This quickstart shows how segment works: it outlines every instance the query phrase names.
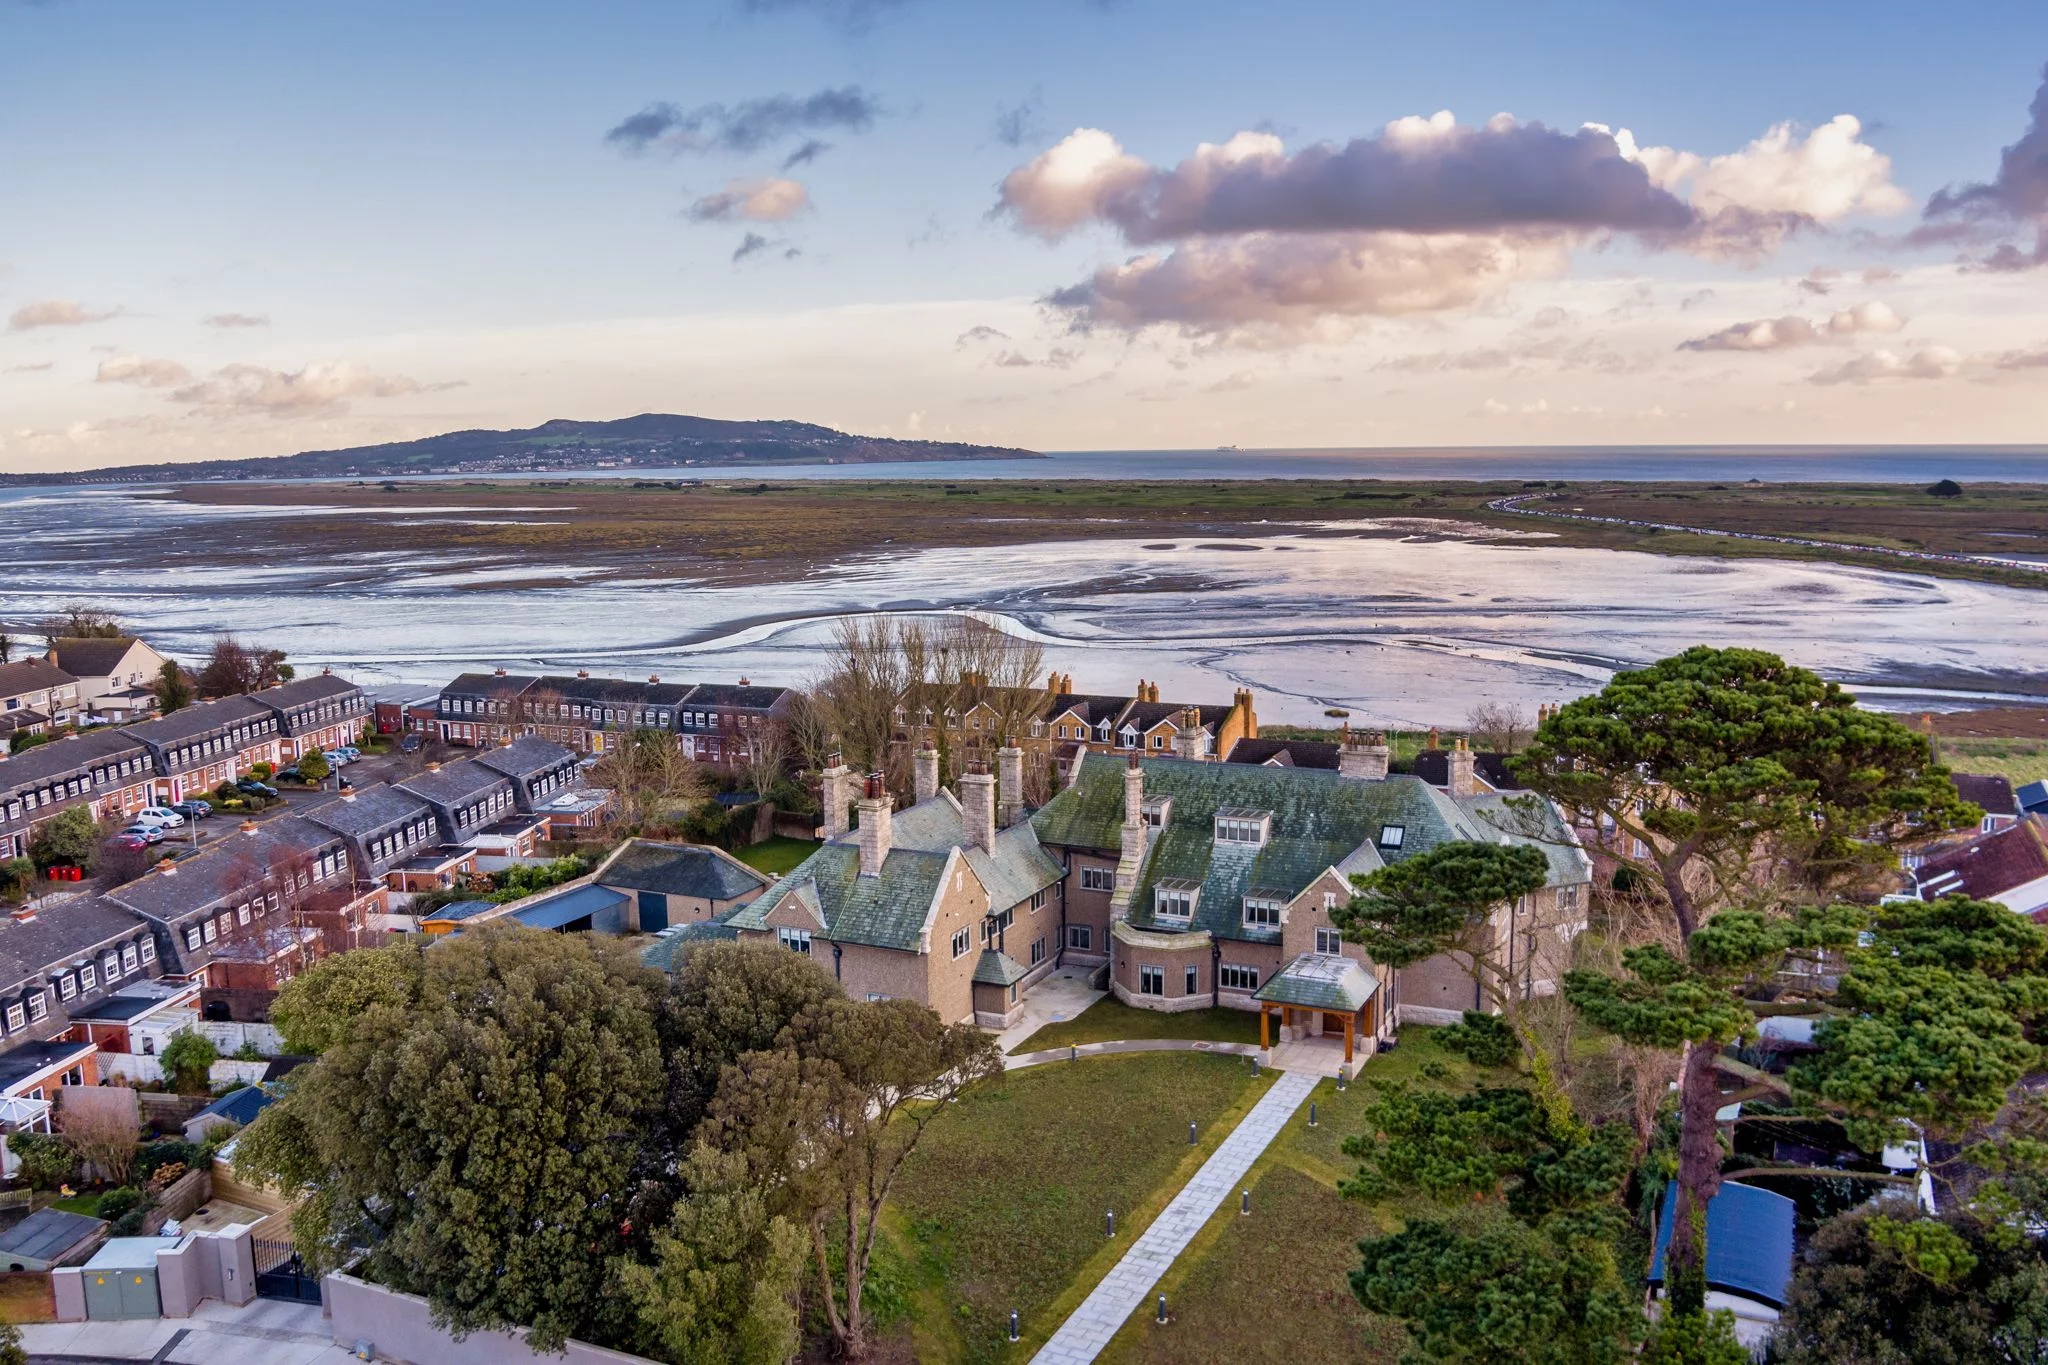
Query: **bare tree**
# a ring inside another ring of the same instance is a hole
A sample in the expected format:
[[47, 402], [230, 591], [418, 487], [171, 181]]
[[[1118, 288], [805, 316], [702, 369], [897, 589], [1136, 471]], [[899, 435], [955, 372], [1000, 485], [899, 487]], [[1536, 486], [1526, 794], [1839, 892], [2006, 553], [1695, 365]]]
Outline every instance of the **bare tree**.
[[745, 738], [746, 749], [743, 766], [746, 779], [754, 792], [765, 798], [787, 774], [791, 748], [782, 726], [771, 721]]
[[125, 633], [124, 627], [115, 614], [108, 610], [80, 603], [73, 603], [39, 622], [37, 627], [47, 647], [54, 649], [60, 639], [97, 638], [121, 638]]
[[639, 729], [624, 742], [607, 749], [590, 770], [592, 782], [613, 792], [614, 801], [609, 818], [616, 827], [633, 827], [670, 812], [675, 806], [702, 799], [710, 789], [699, 766], [683, 754], [675, 736], [661, 730]]
[[[895, 712], [906, 690], [905, 647], [897, 618], [875, 615], [841, 619], [827, 653], [827, 671], [813, 688], [812, 699], [822, 710], [845, 758], [856, 766], [873, 771], [886, 765], [896, 724]], [[922, 632], [912, 631], [912, 650], [921, 649]]]
[[1475, 748], [1486, 752], [1515, 753], [1526, 747], [1534, 736], [1535, 726], [1532, 718], [1519, 706], [1509, 703], [1484, 702], [1474, 706], [1468, 713], [1467, 730]]
[[75, 1108], [63, 1110], [63, 1137], [81, 1159], [91, 1165], [103, 1179], [117, 1186], [126, 1184], [136, 1160], [139, 1129], [134, 1118], [103, 1107]]
[[818, 700], [810, 690], [796, 693], [783, 729], [796, 763], [805, 769], [816, 771], [828, 766], [830, 755], [836, 750], [831, 719], [827, 707]]

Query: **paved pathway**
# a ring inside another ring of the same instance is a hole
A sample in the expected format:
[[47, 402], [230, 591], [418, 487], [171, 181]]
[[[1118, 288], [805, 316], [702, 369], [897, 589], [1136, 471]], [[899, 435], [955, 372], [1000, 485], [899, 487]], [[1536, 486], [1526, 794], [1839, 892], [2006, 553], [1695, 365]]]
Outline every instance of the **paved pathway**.
[[1162, 1051], [1191, 1051], [1252, 1057], [1270, 1062], [1267, 1052], [1251, 1044], [1209, 1041], [1166, 1039], [1138, 1039], [1101, 1042], [1005, 1056], [1004, 1070], [1020, 1069], [1080, 1057]]
[[320, 1306], [260, 1300], [238, 1309], [213, 1299], [200, 1304], [192, 1317], [25, 1325], [21, 1328], [30, 1361], [153, 1362], [182, 1365], [341, 1365], [356, 1358], [347, 1348], [334, 1342]]
[[1026, 995], [1020, 1021], [998, 1035], [998, 1044], [1007, 1053], [1049, 1024], [1073, 1019], [1105, 996], [1107, 992], [1088, 985], [1094, 971], [1075, 968], [1062, 968], [1047, 974]]
[[1146, 1302], [1160, 1278], [1211, 1215], [1227, 1199], [1236, 1195], [1249, 1168], [1322, 1079], [1315, 1074], [1289, 1073], [1281, 1076], [1109, 1273], [1033, 1358], [1034, 1365], [1081, 1365], [1094, 1360], [1135, 1311]]

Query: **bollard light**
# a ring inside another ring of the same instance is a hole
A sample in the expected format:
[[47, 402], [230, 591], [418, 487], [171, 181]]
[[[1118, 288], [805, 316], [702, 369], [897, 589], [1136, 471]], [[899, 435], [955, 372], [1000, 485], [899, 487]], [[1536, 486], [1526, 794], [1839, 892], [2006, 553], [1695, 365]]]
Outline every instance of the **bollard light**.
[[1252, 1075], [1256, 1078], [1260, 1073], [1260, 1065], [1257, 1056], [1251, 1059], [1252, 1065]]
[[1348, 1072], [1349, 1068], [1340, 1067], [1336, 1080], [1336, 1088], [1339, 1093], [1343, 1092], [1346, 1088]]
[[1190, 1121], [1189, 1126], [1189, 1145], [1197, 1145], [1197, 1126], [1195, 1121]]
[[1164, 1325], [1167, 1321], [1166, 1297], [1163, 1293], [1158, 1296], [1157, 1303], [1157, 1324]]
[[1248, 1216], [1251, 1210], [1249, 1191], [1248, 1186], [1242, 1190], [1241, 1205], [1241, 1215]]
[[1012, 1309], [1009, 1316], [1009, 1341], [1013, 1343], [1020, 1341], [1020, 1326], [1018, 1310]]
[[1308, 1127], [1314, 1128], [1318, 1126], [1318, 1113], [1316, 1103], [1312, 1101]]
[[1070, 1061], [1078, 1061], [1078, 1045], [1070, 1045]]
[[1114, 1216], [1113, 1209], [1106, 1211], [1106, 1237], [1113, 1238], [1115, 1234]]

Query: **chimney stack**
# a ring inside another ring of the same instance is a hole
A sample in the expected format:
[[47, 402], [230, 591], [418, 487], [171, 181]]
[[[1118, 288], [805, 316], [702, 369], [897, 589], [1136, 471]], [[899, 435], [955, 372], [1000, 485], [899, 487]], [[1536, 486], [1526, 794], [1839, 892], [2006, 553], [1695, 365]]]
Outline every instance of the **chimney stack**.
[[1439, 728], [1433, 725], [1428, 732], [1426, 747], [1430, 750], [1435, 750], [1440, 747]]
[[850, 828], [850, 807], [854, 797], [856, 780], [840, 754], [835, 752], [829, 756], [828, 765], [822, 772], [822, 797], [825, 838], [829, 841], [843, 837]]
[[1183, 708], [1176, 720], [1177, 728], [1174, 742], [1176, 755], [1185, 760], [1200, 761], [1210, 757], [1210, 735], [1201, 722], [1198, 710], [1193, 707]]
[[240, 825], [240, 829], [243, 834], [251, 836], [255, 835], [258, 831], [259, 825], [253, 820], [243, 820]]
[[967, 846], [992, 853], [996, 824], [996, 779], [990, 774], [984, 761], [974, 760], [959, 780], [963, 821]]
[[167, 856], [161, 859], [156, 866], [158, 872], [164, 876], [175, 876], [177, 868], [175, 860]]
[[579, 669], [576, 676], [581, 680], [586, 680], [590, 678], [589, 670]]
[[859, 852], [859, 875], [863, 877], [879, 877], [891, 847], [892, 837], [892, 803], [881, 772], [868, 774], [864, 786], [864, 796], [856, 803], [859, 814], [858, 838]]
[[1448, 756], [1448, 767], [1449, 771], [1448, 792], [1454, 798], [1479, 796], [1481, 789], [1475, 773], [1474, 758], [1465, 739], [1460, 738]]
[[1362, 780], [1382, 780], [1387, 777], [1390, 766], [1391, 752], [1383, 734], [1376, 733], [1369, 735], [1350, 732], [1347, 726], [1339, 754], [1339, 771], [1342, 776]]
[[939, 753], [928, 743], [913, 753], [914, 801], [920, 804], [935, 797], [939, 789]]
[[494, 670], [494, 676], [499, 677], [503, 677], [507, 676], [507, 671], [504, 667], [499, 667]]
[[1023, 751], [1011, 740], [1006, 739], [1003, 747], [998, 750], [998, 789], [999, 803], [998, 820], [1000, 828], [1008, 828], [1023, 820], [1025, 808], [1023, 789]]
[[660, 680], [658, 675], [649, 675], [648, 680], [649, 684], [658, 684]]
[[1132, 753], [1128, 760], [1124, 779], [1125, 807], [1123, 824], [1126, 829], [1143, 827], [1144, 776], [1138, 755]]

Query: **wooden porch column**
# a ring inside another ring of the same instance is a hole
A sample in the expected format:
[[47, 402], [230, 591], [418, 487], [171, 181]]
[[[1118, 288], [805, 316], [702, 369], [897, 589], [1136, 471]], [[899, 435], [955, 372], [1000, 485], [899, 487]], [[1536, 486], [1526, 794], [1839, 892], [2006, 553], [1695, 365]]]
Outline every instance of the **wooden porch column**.
[[1347, 1065], [1353, 1061], [1354, 1040], [1354, 1031], [1357, 1020], [1355, 1013], [1347, 1013], [1345, 1017], [1345, 1053], [1344, 1060]]
[[1263, 1051], [1269, 1049], [1269, 1007], [1267, 1003], [1262, 1001], [1259, 1005], [1260, 1021], [1260, 1046]]

